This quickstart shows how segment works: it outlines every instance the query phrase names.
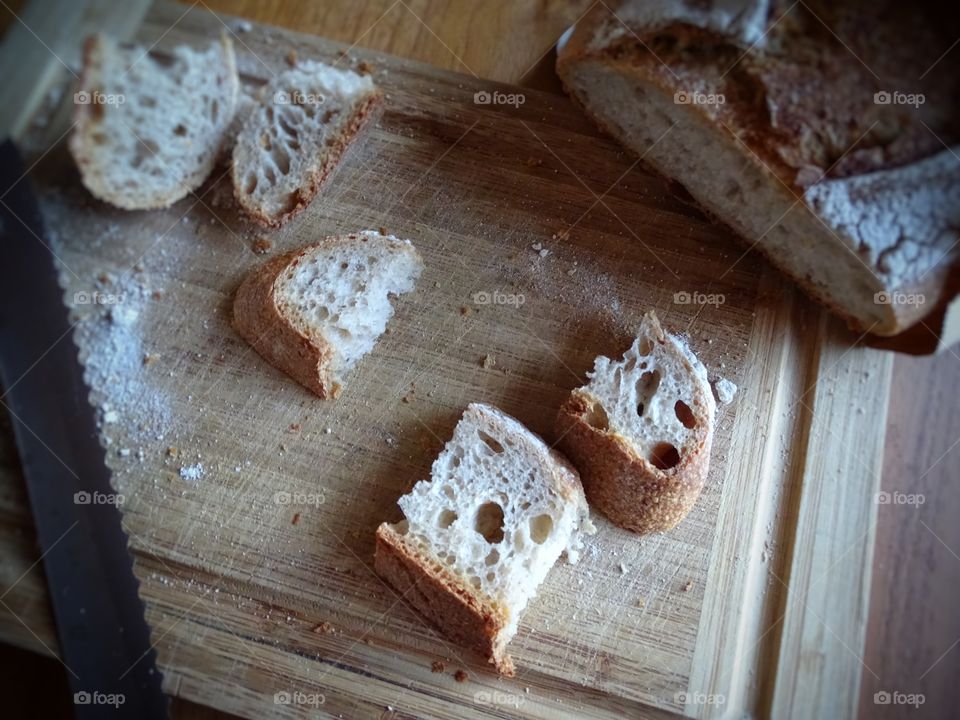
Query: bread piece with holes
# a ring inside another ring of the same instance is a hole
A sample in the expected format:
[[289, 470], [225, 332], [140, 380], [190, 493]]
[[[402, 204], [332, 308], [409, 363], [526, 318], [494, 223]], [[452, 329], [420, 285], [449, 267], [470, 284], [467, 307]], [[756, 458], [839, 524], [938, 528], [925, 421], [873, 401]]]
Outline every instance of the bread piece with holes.
[[252, 271], [238, 288], [233, 307], [233, 326], [265, 359], [322, 398], [336, 397], [346, 374], [373, 348], [393, 313], [392, 298], [411, 291], [422, 270], [422, 260], [411, 242], [373, 231], [364, 231], [356, 234], [329, 237], [318, 243], [278, 256]]
[[406, 519], [394, 525], [382, 523], [376, 535], [375, 569], [413, 607], [452, 640], [485, 656], [501, 674], [514, 675], [514, 665], [505, 648], [517, 631], [521, 615], [561, 553], [575, 562], [582, 532], [592, 532], [587, 505], [577, 472], [570, 463], [515, 419], [488, 404], [469, 404], [451, 438], [432, 466], [431, 479], [419, 482], [398, 501]]
[[715, 405], [706, 370], [682, 340], [663, 331], [655, 313], [649, 312], [643, 319], [637, 339], [619, 362], [600, 356], [586, 386], [574, 390], [559, 411], [556, 423], [558, 445], [579, 469], [588, 501], [617, 525], [642, 534], [671, 529], [685, 517], [695, 503], [707, 475], [714, 428]]
[[369, 76], [313, 61], [304, 61], [278, 75], [262, 89], [259, 106], [246, 120], [234, 145], [232, 176], [236, 198], [246, 213], [265, 226], [279, 226], [306, 208], [335, 169], [347, 149], [376, 117], [382, 106], [382, 95]]
[[199, 187], [214, 167], [228, 136], [227, 130], [233, 118], [239, 85], [232, 43], [225, 35], [205, 49], [175, 47], [165, 59], [152, 58], [143, 47], [120, 47], [113, 39], [99, 33], [85, 42], [79, 92], [75, 95], [74, 128], [68, 144], [84, 184], [94, 196], [121, 208], [132, 210], [161, 208], [171, 205]]

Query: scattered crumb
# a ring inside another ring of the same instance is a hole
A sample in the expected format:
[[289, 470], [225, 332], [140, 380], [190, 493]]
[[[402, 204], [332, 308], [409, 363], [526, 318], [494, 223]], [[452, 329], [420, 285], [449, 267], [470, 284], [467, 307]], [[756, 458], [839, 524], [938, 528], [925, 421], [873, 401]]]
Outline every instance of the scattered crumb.
[[389, 235], [386, 228], [384, 226], [380, 226], [382, 227], [379, 227], [379, 233], [384, 236]]
[[443, 662], [439, 661], [434, 661], [431, 665], [431, 671], [434, 673], [441, 673], [445, 671], [445, 666]]
[[724, 405], [729, 404], [734, 398], [738, 390], [737, 385], [725, 378], [720, 378], [715, 381], [713, 387], [717, 401]]
[[627, 573], [629, 569], [627, 565], [621, 561], [619, 564], [619, 569], [621, 574], [627, 574]]
[[542, 160], [531, 156], [525, 161], [525, 165], [529, 167], [538, 167], [543, 165]]
[[313, 628], [313, 632], [319, 634], [331, 634], [335, 632], [334, 627], [330, 623], [326, 622], [321, 622]]
[[491, 355], [487, 353], [481, 362], [482, 367], [485, 369], [491, 369], [495, 367], [496, 363], [495, 358]]
[[637, 607], [645, 607], [646, 603], [646, 598], [642, 597], [641, 597], [637, 599], [636, 603]]
[[470, 678], [467, 672], [459, 668], [454, 675], [455, 680], [460, 683], [466, 682]]
[[300, 430], [301, 428], [301, 424], [299, 423], [291, 423], [289, 427], [290, 430], [296, 432]]
[[156, 300], [160, 300], [163, 296], [163, 292], [160, 290], [154, 290], [151, 295], [152, 298]]
[[268, 253], [272, 248], [273, 244], [271, 240], [263, 236], [258, 236], [254, 241], [251, 248], [254, 253], [260, 255]]
[[155, 354], [149, 353], [144, 353], [142, 360], [142, 365], [147, 366], [156, 362], [159, 356]]
[[181, 478], [187, 481], [196, 481], [200, 479], [204, 476], [205, 471], [202, 463], [198, 463], [191, 466], [184, 466], [180, 468], [179, 473]]
[[692, 581], [689, 580], [683, 585], [682, 589], [681, 587], [682, 592], [688, 592], [692, 589], [693, 585]]
[[177, 448], [173, 446], [169, 446], [166, 451], [166, 455], [169, 457], [175, 457], [179, 454], [178, 448]]
[[298, 512], [294, 514], [294, 515], [291, 522], [292, 525], [297, 525], [299, 522], [301, 516], [299, 512]]
[[471, 307], [466, 306], [462, 306], [460, 309], [460, 314], [464, 316], [469, 315], [472, 311]]
[[405, 404], [409, 404], [412, 402], [412, 398], [408, 395], [404, 395], [401, 399], [401, 401]]
[[358, 64], [356, 68], [357, 72], [361, 75], [369, 75], [373, 73], [373, 68], [366, 60], [361, 60]]
[[288, 65], [292, 67], [296, 66], [298, 58], [296, 50], [291, 49], [287, 55], [285, 59]]

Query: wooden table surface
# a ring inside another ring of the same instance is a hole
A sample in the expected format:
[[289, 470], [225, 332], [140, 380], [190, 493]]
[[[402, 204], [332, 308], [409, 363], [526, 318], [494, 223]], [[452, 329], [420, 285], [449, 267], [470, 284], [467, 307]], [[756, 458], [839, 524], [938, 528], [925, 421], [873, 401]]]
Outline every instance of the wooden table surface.
[[[955, 486], [960, 465], [960, 405], [956, 400], [960, 379], [960, 347], [932, 358], [896, 357], [888, 420], [882, 486], [887, 493], [922, 494], [923, 504], [889, 503], [880, 508], [870, 609], [870, 629], [864, 656], [860, 716], [864, 718], [911, 717], [949, 717], [960, 699], [960, 614], [956, 612], [960, 595], [960, 494]], [[593, 3], [587, 0], [372, 0], [362, 3], [350, 0], [264, 2], [255, 0], [199, 0], [197, 6], [380, 50], [481, 77], [560, 91], [552, 71], [553, 47], [559, 35]], [[0, 656], [9, 689], [4, 701], [12, 717], [59, 717], [71, 708], [53, 688], [67, 689], [59, 663], [0, 646]], [[0, 29], [22, 24], [32, 16], [22, 1], [0, 5]], [[875, 704], [875, 693], [923, 694], [921, 707]], [[181, 701], [174, 702], [173, 718], [218, 718], [224, 714]], [[40, 42], [52, 44], [42, 29], [30, 23]]]

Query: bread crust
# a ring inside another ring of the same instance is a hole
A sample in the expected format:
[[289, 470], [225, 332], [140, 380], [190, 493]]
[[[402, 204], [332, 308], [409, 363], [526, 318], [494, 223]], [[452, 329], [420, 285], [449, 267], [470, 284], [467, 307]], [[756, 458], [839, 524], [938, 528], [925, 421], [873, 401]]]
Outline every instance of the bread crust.
[[270, 216], [266, 210], [252, 202], [251, 198], [242, 191], [243, 183], [242, 179], [246, 170], [234, 159], [231, 170], [235, 198], [244, 214], [265, 227], [278, 228], [305, 210], [340, 164], [349, 148], [358, 137], [382, 115], [384, 104], [384, 96], [381, 90], [375, 89], [360, 104], [355, 110], [345, 131], [337, 137], [336, 142], [326, 149], [324, 162], [307, 179], [306, 185], [297, 189], [297, 198], [290, 208], [278, 216]]
[[705, 378], [701, 379], [691, 362], [664, 333], [655, 314], [651, 312], [649, 318], [653, 342], [672, 345], [671, 360], [683, 366], [683, 371], [696, 378], [694, 385], [700, 391], [689, 403], [697, 423], [691, 439], [685, 443], [678, 464], [668, 469], [659, 469], [636, 450], [631, 441], [611, 428], [598, 427], [590, 421], [594, 405], [599, 401], [583, 388], [574, 389], [559, 409], [555, 424], [558, 448], [571, 459], [578, 470], [587, 501], [620, 527], [642, 534], [665, 531], [674, 527], [687, 515], [695, 503], [707, 477], [714, 430], [714, 417], [712, 392]]
[[334, 381], [330, 367], [334, 352], [332, 347], [321, 338], [310, 338], [294, 327], [281, 311], [277, 293], [277, 281], [284, 273], [293, 268], [308, 255], [339, 238], [328, 238], [323, 242], [283, 254], [270, 260], [249, 274], [237, 290], [233, 306], [233, 325], [235, 330], [266, 360], [323, 399], [336, 397], [341, 386]]
[[[895, 335], [919, 321], [936, 303], [942, 292], [947, 263], [928, 267], [919, 263], [914, 266], [916, 281], [891, 282], [878, 267], [871, 271], [866, 266], [854, 268], [858, 284], [872, 287], [873, 294], [900, 295], [924, 295], [926, 303], [873, 303], [871, 316], [844, 304], [832, 295], [829, 287], [804, 273], [796, 271], [771, 248], [749, 236], [741, 238], [799, 285], [806, 293], [843, 319], [851, 329], [881, 336]], [[605, 8], [597, 6], [581, 20], [558, 56], [557, 70], [569, 95], [604, 132], [620, 140], [634, 156], [640, 155], [621, 134], [584, 101], [571, 79], [573, 68], [582, 62], [598, 62], [622, 75], [632, 77], [668, 96], [678, 90], [678, 80], [659, 72], [650, 72], [638, 51], [624, 50], [620, 41], [607, 46], [593, 42], [611, 13]], [[777, 207], [782, 207], [782, 218], [797, 202], [826, 225], [836, 225], [836, 219], [819, 213], [812, 207], [804, 188], [795, 184], [796, 168], [786, 163], [780, 153], [770, 151], [766, 145], [753, 141], [762, 128], [751, 128], [742, 141], [750, 145], [752, 152], [742, 152], [743, 159], [768, 178], [768, 183], [779, 198]], [[833, 232], [815, 227], [819, 244], [836, 252], [862, 254], [869, 243], [862, 238], [852, 238], [838, 226]], [[704, 127], [703, 131], [718, 134], [719, 122], [710, 106], [693, 103], [679, 106], [675, 110]], [[902, 177], [905, 186], [912, 180], [919, 166], [918, 162], [900, 168], [880, 171]], [[710, 217], [724, 224], [730, 224], [703, 199], [696, 199], [696, 204]], [[869, 175], [855, 174], [829, 181], [839, 185], [855, 183]], [[690, 27], [684, 30], [694, 36], [711, 37], [711, 31]], [[648, 159], [643, 164], [659, 174], [665, 174]], [[895, 236], [889, 239], [891, 249], [899, 242]], [[885, 247], [878, 247], [874, 250], [883, 258]]]
[[503, 675], [513, 676], [515, 672], [512, 660], [496, 639], [508, 623], [507, 609], [491, 604], [461, 579], [447, 570], [436, 560], [410, 542], [386, 522], [377, 529], [374, 568], [414, 609], [450, 639], [481, 654]]

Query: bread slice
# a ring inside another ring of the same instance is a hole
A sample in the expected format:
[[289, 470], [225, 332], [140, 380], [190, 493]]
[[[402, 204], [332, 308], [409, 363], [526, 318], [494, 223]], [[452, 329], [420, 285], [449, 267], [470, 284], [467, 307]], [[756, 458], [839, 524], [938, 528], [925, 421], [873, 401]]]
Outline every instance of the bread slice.
[[413, 607], [452, 640], [485, 656], [501, 674], [513, 675], [514, 667], [505, 647], [517, 631], [521, 614], [560, 555], [566, 550], [571, 561], [575, 561], [581, 532], [590, 532], [589, 512], [577, 472], [568, 461], [515, 419], [488, 404], [469, 404], [451, 438], [432, 466], [431, 480], [418, 482], [399, 502], [406, 519], [395, 525], [382, 524], [376, 534], [375, 569]]
[[79, 91], [75, 94], [74, 128], [68, 144], [84, 183], [94, 196], [121, 208], [132, 210], [168, 207], [200, 186], [216, 163], [233, 117], [239, 84], [232, 43], [225, 35], [205, 49], [175, 47], [167, 60], [153, 58], [142, 47], [121, 47], [106, 35], [98, 34], [86, 40]]
[[329, 237], [318, 243], [278, 256], [251, 272], [237, 290], [233, 307], [233, 326], [265, 359], [322, 398], [335, 397], [340, 390], [344, 377], [357, 362], [373, 348], [393, 313], [391, 298], [411, 291], [422, 270], [422, 260], [411, 242], [373, 231], [365, 231], [354, 234]]
[[557, 443], [579, 469], [588, 501], [617, 525], [642, 534], [671, 529], [684, 518], [695, 503], [707, 475], [714, 428], [715, 405], [706, 370], [681, 339], [665, 333], [653, 311], [644, 316], [636, 341], [619, 362], [600, 356], [586, 386], [574, 390], [561, 407], [556, 421]]
[[[858, 331], [891, 336], [911, 326], [938, 304], [949, 264], [960, 255], [956, 241], [960, 218], [960, 115], [955, 112], [960, 76], [942, 66], [930, 69], [929, 47], [947, 47], [957, 37], [935, 22], [920, 22], [903, 3], [858, 1], [839, 3], [811, 0], [793, 6], [757, 0], [706, 2], [624, 0], [595, 6], [579, 23], [558, 55], [557, 70], [567, 90], [597, 123], [657, 171], [680, 181], [703, 209], [735, 230], [744, 241]], [[919, 93], [919, 106], [897, 103]], [[899, 37], [895, 53], [884, 38]]]
[[382, 105], [382, 95], [369, 76], [311, 61], [304, 61], [278, 75], [261, 90], [259, 107], [246, 119], [234, 146], [232, 176], [236, 198], [245, 212], [265, 226], [279, 226], [305, 208], [337, 166], [347, 148], [376, 116]]

